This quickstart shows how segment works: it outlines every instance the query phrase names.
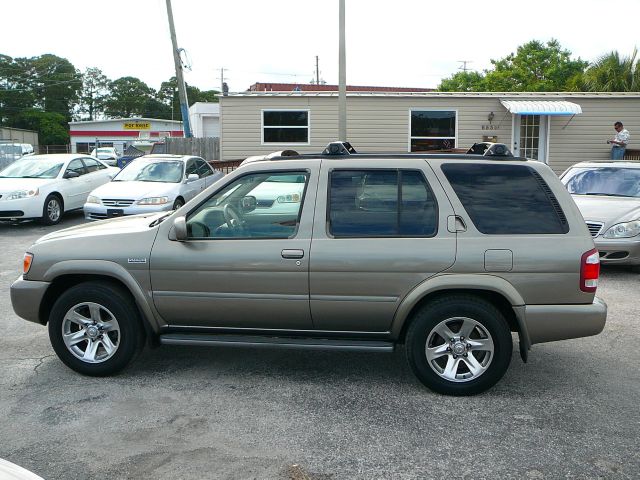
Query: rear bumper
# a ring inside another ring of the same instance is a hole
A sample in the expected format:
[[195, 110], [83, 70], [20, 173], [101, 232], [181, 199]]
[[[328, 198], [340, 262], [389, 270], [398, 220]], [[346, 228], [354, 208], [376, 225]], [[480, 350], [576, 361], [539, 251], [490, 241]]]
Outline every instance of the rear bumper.
[[525, 310], [525, 320], [531, 344], [541, 343], [596, 335], [602, 331], [605, 325], [607, 312], [607, 304], [599, 298], [595, 297], [592, 304], [558, 305], [526, 305]]
[[10, 287], [10, 292], [11, 302], [15, 313], [22, 318], [31, 322], [40, 323], [39, 313], [42, 300], [50, 284], [49, 282], [24, 280], [21, 275]]

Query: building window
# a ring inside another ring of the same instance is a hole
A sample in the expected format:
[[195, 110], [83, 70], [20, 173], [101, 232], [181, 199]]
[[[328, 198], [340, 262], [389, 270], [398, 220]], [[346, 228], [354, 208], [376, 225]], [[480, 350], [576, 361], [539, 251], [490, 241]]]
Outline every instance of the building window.
[[448, 150], [456, 147], [456, 112], [443, 110], [411, 110], [410, 129], [410, 152], [420, 152], [438, 150]]
[[309, 144], [309, 110], [262, 110], [263, 119], [263, 139], [262, 143], [293, 144]]

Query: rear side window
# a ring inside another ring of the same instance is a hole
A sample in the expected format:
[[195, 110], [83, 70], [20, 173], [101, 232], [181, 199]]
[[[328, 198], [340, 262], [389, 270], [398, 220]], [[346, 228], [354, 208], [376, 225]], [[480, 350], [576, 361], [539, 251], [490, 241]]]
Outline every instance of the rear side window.
[[485, 234], [563, 234], [569, 231], [568, 222], [557, 200], [549, 187], [539, 174], [530, 167], [521, 165], [471, 164], [443, 164], [442, 170], [478, 230]]
[[433, 195], [421, 171], [405, 170], [336, 170], [331, 173], [330, 181], [329, 232], [336, 237], [429, 237], [435, 235], [437, 227], [437, 206]]

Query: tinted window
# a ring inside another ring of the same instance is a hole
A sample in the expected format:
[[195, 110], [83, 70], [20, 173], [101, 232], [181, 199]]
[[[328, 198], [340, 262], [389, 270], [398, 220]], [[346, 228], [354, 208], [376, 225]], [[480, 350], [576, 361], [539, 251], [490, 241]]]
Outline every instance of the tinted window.
[[425, 111], [411, 110], [410, 140], [411, 142], [410, 148], [411, 152], [417, 152], [435, 150], [447, 150], [456, 147], [456, 111]]
[[194, 159], [193, 161], [193, 159], [187, 161], [185, 172], [185, 177], [187, 177], [191, 174], [198, 174], [198, 169]]
[[555, 197], [540, 175], [528, 166], [487, 164], [443, 164], [442, 169], [477, 229], [484, 234], [559, 234], [568, 232], [568, 223]]
[[85, 165], [86, 169], [88, 173], [94, 172], [99, 170], [107, 168], [107, 167], [102, 164], [94, 159], [87, 158], [83, 158], [83, 161]]
[[640, 197], [640, 168], [598, 167], [586, 167], [582, 168], [573, 168], [563, 177], [562, 181], [565, 185], [570, 193], [584, 195], [597, 195], [631, 197]]
[[80, 159], [73, 159], [69, 164], [67, 168], [67, 171], [73, 171], [79, 174], [79, 175], [83, 175], [86, 173], [84, 165]]
[[197, 158], [196, 162], [198, 173], [199, 174], [201, 178], [212, 175], [213, 173], [210, 166], [203, 160]]
[[437, 226], [437, 210], [434, 198], [421, 172], [404, 170], [388, 170], [342, 171], [338, 170], [331, 173], [330, 187], [329, 232], [336, 237], [430, 236], [435, 235]]

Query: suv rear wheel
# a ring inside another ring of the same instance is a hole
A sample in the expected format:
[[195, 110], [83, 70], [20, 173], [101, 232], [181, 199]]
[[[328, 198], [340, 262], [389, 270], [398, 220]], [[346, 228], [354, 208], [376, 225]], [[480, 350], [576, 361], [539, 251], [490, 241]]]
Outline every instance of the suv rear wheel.
[[504, 317], [498, 309], [489, 302], [473, 296], [452, 295], [435, 300], [418, 311], [410, 324], [406, 339], [406, 352], [409, 364], [420, 381], [429, 388], [437, 392], [449, 395], [472, 395], [486, 390], [495, 384], [505, 373], [510, 363], [513, 348], [510, 330]]
[[123, 369], [137, 354], [142, 349], [144, 337], [137, 310], [131, 297], [119, 287], [107, 283], [95, 282], [86, 282], [75, 286], [64, 292], [55, 303], [50, 313], [48, 328], [51, 343], [58, 357], [70, 368], [80, 373], [95, 376], [111, 375]]

